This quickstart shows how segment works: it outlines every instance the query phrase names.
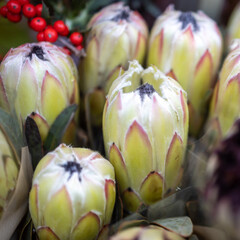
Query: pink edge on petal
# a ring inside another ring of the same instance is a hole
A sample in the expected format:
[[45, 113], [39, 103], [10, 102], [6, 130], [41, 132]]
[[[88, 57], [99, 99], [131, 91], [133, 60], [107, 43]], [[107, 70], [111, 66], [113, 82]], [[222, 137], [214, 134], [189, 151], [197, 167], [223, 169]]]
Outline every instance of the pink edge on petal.
[[135, 51], [134, 58], [136, 58], [139, 48], [140, 42], [140, 38], [141, 40], [142, 36], [141, 32], [138, 32], [138, 37], [136, 46]]
[[162, 175], [155, 171], [151, 171], [146, 177], [143, 181], [141, 185], [142, 188], [143, 185], [149, 177], [149, 176], [154, 175], [158, 176], [159, 177], [163, 180], [163, 179]]
[[4, 85], [2, 79], [1, 74], [0, 77], [0, 91], [2, 91], [3, 97], [9, 109], [9, 104], [6, 93]]
[[226, 87], [228, 87], [232, 82], [237, 81], [240, 85], [240, 73], [237, 74], [231, 78], [228, 82]]
[[91, 155], [90, 161], [92, 161], [96, 159], [102, 158], [102, 156], [97, 152], [95, 152], [95, 153]]
[[205, 59], [209, 59], [211, 66], [210, 70], [211, 69], [213, 69], [213, 62], [212, 57], [208, 49], [207, 49], [200, 59], [196, 67], [195, 74], [195, 76], [198, 72], [200, 68], [201, 70], [202, 64], [207, 60]]
[[174, 144], [177, 139], [181, 142], [182, 145], [183, 142], [180, 136], [175, 132], [175, 133], [170, 144], [167, 154], [166, 158], [168, 162], [169, 156], [170, 153], [171, 155], [171, 151]]
[[56, 234], [50, 229], [52, 228], [47, 227], [43, 226], [45, 227], [41, 227], [37, 228], [37, 232], [41, 231], [45, 231], [50, 233], [52, 235], [50, 239], [52, 239], [52, 236], [54, 236], [55, 240], [60, 240]]
[[172, 68], [166, 75], [172, 78], [178, 82], [178, 80]]
[[126, 149], [128, 141], [129, 136], [131, 136], [131, 135], [134, 130], [138, 131], [138, 132], [141, 137], [141, 138], [144, 142], [146, 147], [150, 149], [152, 148], [150, 147], [152, 147], [149, 139], [147, 134], [141, 125], [135, 120], [134, 121], [132, 124], [129, 128], [126, 135], [125, 148]]
[[183, 120], [185, 124], [186, 121], [186, 105], [185, 104], [183, 94], [181, 89], [180, 93], [181, 105], [182, 105], [183, 113]]
[[105, 188], [104, 186], [105, 192], [105, 197], [108, 202], [109, 194], [109, 190], [108, 186], [111, 185], [113, 185], [115, 188], [115, 184], [113, 180], [109, 179], [105, 180]]
[[192, 26], [191, 23], [183, 33], [184, 34], [189, 35], [193, 43], [194, 40], [194, 37], [192, 29]]
[[126, 166], [121, 153], [119, 149], [118, 148], [114, 142], [109, 149], [109, 156], [112, 149], [114, 149], [114, 151], [118, 154], [119, 158], [121, 161], [121, 163], [124, 169], [126, 170]]
[[90, 211], [91, 212], [89, 212], [80, 218], [76, 224], [74, 228], [76, 228], [82, 220], [83, 220], [87, 217], [91, 216], [97, 220], [99, 226], [100, 228], [100, 220], [98, 216], [99, 215], [97, 215], [94, 213]]

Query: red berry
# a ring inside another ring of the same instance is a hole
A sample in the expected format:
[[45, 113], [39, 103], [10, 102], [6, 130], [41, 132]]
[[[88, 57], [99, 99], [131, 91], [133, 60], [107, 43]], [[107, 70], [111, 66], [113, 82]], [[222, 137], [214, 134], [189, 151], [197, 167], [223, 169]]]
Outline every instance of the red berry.
[[24, 4], [22, 10], [23, 13], [25, 17], [29, 18], [33, 18], [36, 14], [36, 11], [34, 5], [30, 4]]
[[64, 52], [68, 55], [71, 55], [72, 53], [69, 48], [68, 49], [65, 45], [65, 47], [63, 47]]
[[44, 30], [43, 32], [39, 32], [37, 35], [37, 39], [39, 42], [44, 41], [45, 41]]
[[67, 27], [63, 21], [61, 20], [59, 20], [55, 22], [53, 26], [56, 31], [60, 34], [65, 31], [66, 27]]
[[46, 41], [50, 42], [54, 42], [56, 41], [58, 37], [58, 33], [57, 32], [54, 28], [50, 27], [47, 27], [44, 31], [44, 36]]
[[42, 4], [37, 4], [35, 7], [36, 12], [37, 16], [39, 16], [40, 18], [42, 11]]
[[67, 36], [69, 34], [69, 30], [67, 25], [65, 25], [65, 30], [64, 31], [60, 33], [60, 35], [65, 36]]
[[7, 5], [6, 5], [9, 11], [15, 14], [17, 14], [21, 12], [21, 6], [19, 2], [15, 0], [11, 0], [7, 2]]
[[70, 36], [70, 41], [75, 45], [80, 45], [82, 43], [83, 39], [83, 37], [81, 33], [77, 32], [73, 32]]
[[21, 4], [19, 5], [23, 5], [29, 3], [29, 0], [16, 0]]
[[19, 14], [15, 14], [9, 11], [7, 13], [7, 17], [9, 21], [14, 22], [16, 23], [21, 21], [22, 16]]
[[2, 17], [7, 17], [8, 9], [6, 6], [2, 6], [0, 9], [0, 15], [4, 16]]
[[32, 19], [30, 23], [30, 27], [34, 30], [38, 32], [40, 32], [44, 30], [47, 24], [45, 19], [41, 17], [36, 17]]
[[83, 49], [83, 46], [82, 45], [78, 45], [77, 47], [76, 45], [77, 50], [81, 51], [79, 50]]

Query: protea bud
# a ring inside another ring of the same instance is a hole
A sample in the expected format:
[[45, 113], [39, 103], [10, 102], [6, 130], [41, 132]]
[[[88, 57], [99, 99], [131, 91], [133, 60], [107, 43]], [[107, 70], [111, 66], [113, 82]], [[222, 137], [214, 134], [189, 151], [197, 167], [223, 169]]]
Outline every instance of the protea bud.
[[210, 106], [209, 117], [207, 127], [209, 128], [216, 129], [218, 136], [218, 140], [219, 140], [226, 135], [232, 126], [235, 120], [239, 118], [240, 114], [240, 91], [239, 87], [240, 73], [240, 40], [235, 40], [231, 46], [231, 50], [225, 60], [222, 68], [220, 74], [219, 79], [215, 87]]
[[[77, 83], [78, 77], [77, 70], [73, 61], [70, 56], [66, 55], [62, 49], [61, 48], [46, 42], [25, 44], [9, 51], [0, 65], [0, 106], [6, 110], [12, 110], [16, 111], [18, 118], [24, 123], [27, 116], [33, 112], [34, 112], [33, 117], [39, 128], [40, 134], [43, 140], [45, 139], [49, 128], [61, 111], [71, 104], [78, 103], [79, 96]], [[71, 132], [65, 133], [72, 138], [74, 134], [74, 120], [69, 128]], [[72, 142], [71, 138], [66, 142]]]
[[131, 211], [135, 211], [142, 201], [145, 204], [151, 204], [163, 198], [165, 194], [171, 192], [178, 185], [181, 178], [183, 162], [188, 130], [188, 112], [186, 100], [186, 93], [176, 81], [166, 76], [154, 66], [150, 67], [145, 70], [135, 61], [130, 63], [130, 67], [124, 74], [114, 81], [110, 89], [105, 106], [103, 117], [103, 130], [105, 149], [110, 161], [114, 166], [125, 208]]
[[33, 222], [40, 240], [51, 239], [59, 239], [64, 240], [73, 239], [83, 239], [94, 240], [103, 227], [110, 222], [115, 201], [115, 179], [113, 166], [99, 154], [88, 149], [80, 148], [70, 148], [63, 144], [53, 151], [46, 155], [39, 163], [34, 173], [32, 188], [30, 193], [29, 206]]
[[11, 147], [10, 146], [7, 140], [7, 139], [1, 130], [0, 131], [0, 219], [4, 209], [4, 208], [7, 202], [10, 198], [12, 192], [15, 188], [15, 187], [17, 180], [19, 168], [18, 164], [17, 166], [17, 161]]
[[190, 120], [189, 130], [190, 134], [194, 136], [198, 135], [204, 122], [207, 111], [207, 103], [209, 92], [213, 85], [221, 56], [222, 48], [222, 40], [220, 32], [215, 22], [201, 12], [196, 13], [192, 12], [184, 12], [176, 11], [172, 8], [168, 8], [163, 15], [158, 18], [155, 23], [150, 34], [149, 47], [147, 62], [148, 65], [154, 64], [162, 71], [166, 74], [172, 77], [179, 82], [179, 83], [188, 94], [189, 114], [189, 122]]
[[[108, 91], [111, 84], [118, 76], [121, 68], [128, 69], [129, 61], [135, 59], [142, 63], [143, 63], [147, 46], [148, 30], [146, 23], [139, 13], [132, 11], [121, 2], [107, 6], [93, 16], [88, 25], [90, 30], [86, 38], [86, 43], [85, 48], [86, 52], [86, 56], [80, 63], [80, 85], [84, 95], [93, 94], [91, 97], [91, 104], [90, 108], [92, 121], [93, 125], [101, 125], [101, 121], [104, 104], [99, 104], [99, 98], [101, 97], [105, 103], [105, 95]], [[99, 90], [103, 91], [100, 97]], [[94, 94], [95, 89], [99, 94]]]
[[239, 24], [240, 12], [240, 4], [239, 2], [233, 11], [229, 19], [228, 25], [227, 28], [227, 36], [226, 43], [228, 47], [231, 43], [233, 39], [235, 39], [240, 38], [240, 28]]
[[141, 227], [135, 227], [124, 230], [115, 235], [110, 238], [110, 240], [137, 240], [135, 239], [142, 240], [183, 240], [185, 239], [175, 233], [171, 232], [159, 227], [155, 226], [151, 225], [153, 226]]
[[212, 222], [225, 231], [229, 238], [226, 239], [240, 239], [240, 173], [239, 175], [240, 167], [240, 120], [237, 120], [231, 133], [228, 137], [221, 142], [217, 149], [214, 153], [209, 160], [208, 164], [207, 173], [207, 180], [205, 192], [205, 196], [204, 203], [207, 203], [207, 207], [208, 211], [206, 212], [207, 216], [211, 216]]

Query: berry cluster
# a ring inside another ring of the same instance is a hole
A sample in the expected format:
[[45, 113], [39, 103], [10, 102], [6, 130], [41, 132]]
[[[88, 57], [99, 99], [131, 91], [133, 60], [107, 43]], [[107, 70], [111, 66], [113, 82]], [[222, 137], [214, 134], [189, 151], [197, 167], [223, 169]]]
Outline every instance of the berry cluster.
[[[8, 19], [9, 21], [17, 23], [17, 22], [21, 21], [23, 14], [29, 21], [29, 27], [35, 31], [38, 32], [37, 37], [37, 41], [42, 41], [55, 42], [58, 38], [58, 36], [68, 36], [69, 32], [68, 26], [63, 22], [65, 21], [59, 20], [55, 21], [53, 25], [48, 25], [46, 21], [42, 16], [42, 4], [32, 5], [29, 0], [9, 0], [6, 5], [0, 8], [0, 15]], [[81, 50], [83, 48], [82, 45], [83, 37], [81, 33], [77, 32], [72, 32], [69, 37], [70, 41], [74, 46], [77, 50]], [[71, 51], [65, 46], [66, 53], [70, 55]]]

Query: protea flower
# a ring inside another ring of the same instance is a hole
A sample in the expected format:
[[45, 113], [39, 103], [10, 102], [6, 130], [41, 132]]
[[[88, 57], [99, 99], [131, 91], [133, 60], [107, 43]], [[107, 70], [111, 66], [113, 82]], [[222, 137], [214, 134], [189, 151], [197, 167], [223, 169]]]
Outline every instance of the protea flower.
[[154, 64], [163, 72], [178, 81], [179, 83], [188, 94], [189, 113], [190, 117], [189, 119], [190, 123], [189, 130], [190, 134], [196, 137], [199, 133], [204, 121], [207, 110], [208, 95], [213, 85], [221, 56], [222, 48], [222, 40], [220, 32], [215, 22], [201, 12], [196, 13], [192, 12], [184, 12], [176, 11], [172, 8], [168, 8], [156, 21], [151, 32], [149, 42], [149, 48], [147, 60], [148, 65]]
[[231, 50], [225, 60], [222, 68], [220, 74], [219, 79], [215, 87], [213, 95], [211, 100], [209, 116], [207, 127], [208, 128], [216, 129], [218, 134], [218, 140], [219, 140], [226, 135], [232, 126], [236, 119], [240, 118], [240, 91], [239, 87], [240, 71], [240, 40], [235, 40], [231, 46]]
[[240, 12], [240, 3], [238, 3], [231, 15], [229, 19], [228, 25], [227, 28], [227, 37], [226, 42], [227, 46], [230, 45], [233, 39], [240, 38], [240, 28], [239, 24]]
[[226, 239], [240, 239], [240, 173], [239, 175], [240, 167], [240, 120], [238, 119], [235, 124], [230, 135], [222, 141], [209, 160], [207, 167], [207, 181], [205, 190], [205, 194], [204, 203], [207, 203], [208, 212], [205, 213], [214, 221], [212, 222], [225, 231], [229, 238]]
[[12, 149], [9, 144], [6, 137], [5, 136], [1, 130], [0, 131], [0, 219], [4, 209], [4, 208], [8, 200], [10, 199], [12, 191], [16, 188], [15, 187], [17, 180], [19, 168], [18, 164]]
[[186, 93], [176, 81], [166, 76], [154, 66], [150, 67], [145, 70], [134, 60], [130, 65], [129, 69], [121, 76], [113, 82], [107, 97], [103, 117], [103, 130], [105, 149], [110, 161], [114, 166], [125, 208], [131, 211], [135, 211], [142, 202], [145, 204], [151, 204], [163, 198], [165, 194], [171, 192], [180, 182], [188, 131], [188, 112], [186, 100]]
[[137, 240], [135, 239], [142, 240], [167, 240], [183, 240], [185, 239], [175, 233], [168, 231], [162, 228], [155, 226], [152, 225], [145, 227], [135, 227], [124, 230], [111, 237], [110, 240]]
[[[101, 125], [102, 113], [105, 100], [105, 95], [108, 91], [112, 81], [116, 79], [121, 71], [122, 68], [127, 69], [130, 61], [135, 59], [142, 63], [143, 63], [147, 46], [148, 30], [147, 26], [144, 20], [138, 12], [131, 11], [128, 6], [124, 6], [122, 2], [120, 2], [108, 6], [104, 8], [99, 12], [94, 15], [87, 26], [90, 30], [86, 38], [86, 43], [85, 48], [86, 52], [86, 56], [80, 63], [80, 82], [81, 90], [85, 96], [92, 99], [86, 101], [90, 103], [91, 121], [93, 125]], [[97, 94], [93, 93], [97, 90]]]
[[[65, 54], [61, 48], [46, 42], [37, 43], [25, 44], [9, 51], [3, 60], [0, 66], [0, 106], [6, 110], [15, 110], [20, 121], [25, 122], [26, 117], [33, 112], [32, 116], [38, 125], [42, 140], [45, 140], [49, 128], [61, 111], [71, 104], [78, 103], [79, 96], [77, 83], [78, 77], [77, 70], [71, 57]], [[71, 137], [66, 141], [71, 143], [74, 133], [74, 120], [69, 127], [69, 131], [65, 134]]]
[[30, 194], [29, 207], [33, 222], [40, 240], [51, 239], [57, 240], [82, 239], [96, 239], [103, 226], [110, 223], [115, 200], [115, 179], [113, 166], [99, 154], [88, 149], [80, 148], [71, 148], [61, 144], [58, 148], [46, 155], [39, 163], [34, 173], [32, 187]]

